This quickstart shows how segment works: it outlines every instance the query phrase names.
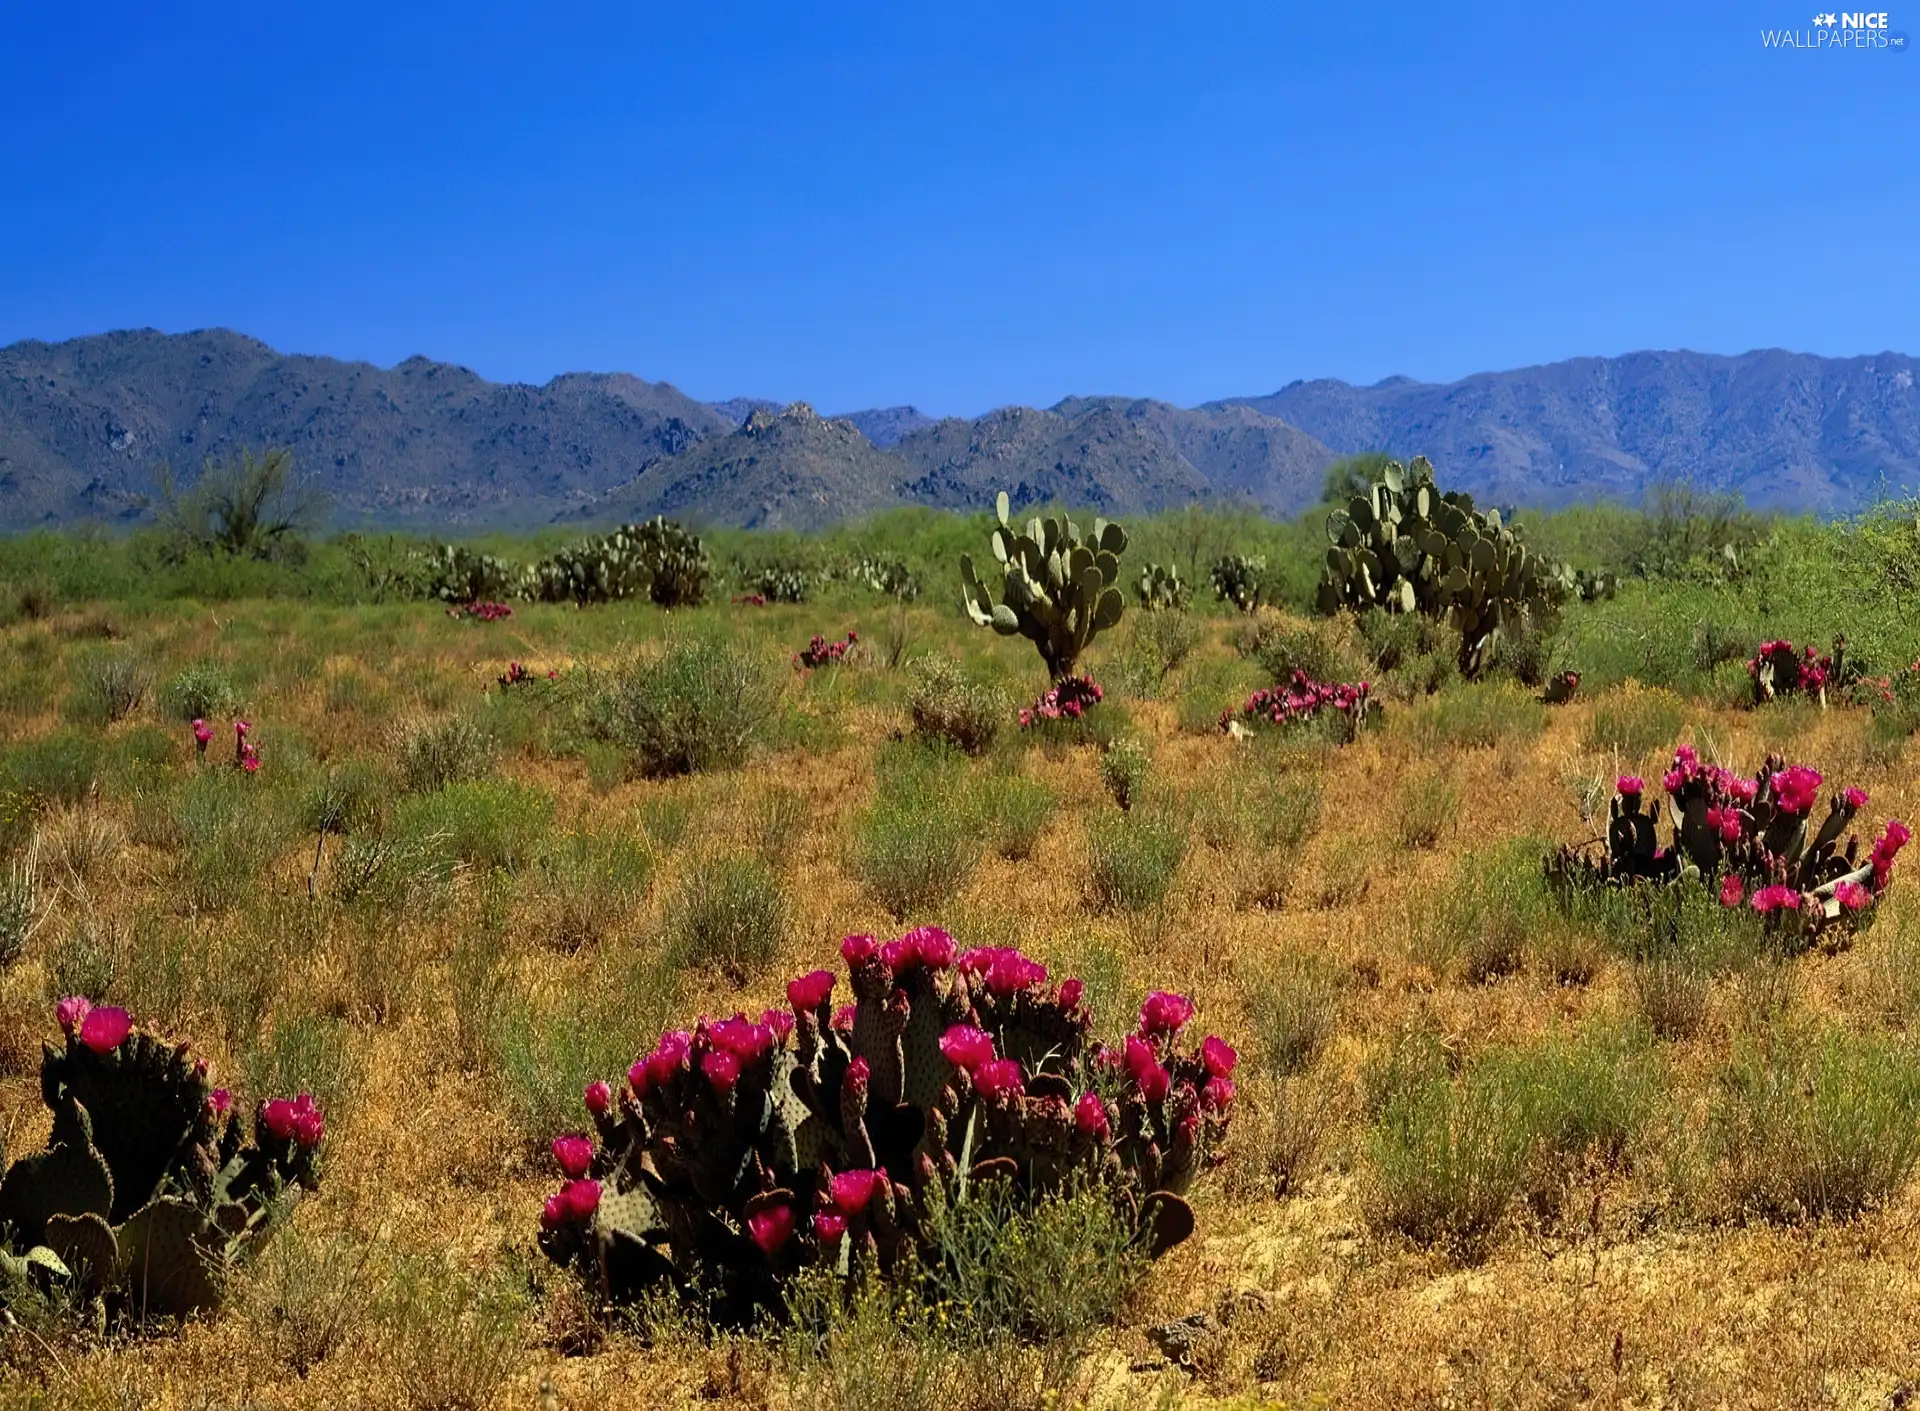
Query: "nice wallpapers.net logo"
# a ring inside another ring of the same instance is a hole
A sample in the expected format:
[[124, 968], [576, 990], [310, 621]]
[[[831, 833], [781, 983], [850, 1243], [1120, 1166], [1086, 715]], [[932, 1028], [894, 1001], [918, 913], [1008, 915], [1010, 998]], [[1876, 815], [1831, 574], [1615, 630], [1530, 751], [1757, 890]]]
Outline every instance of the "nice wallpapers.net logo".
[[1764, 48], [1786, 50], [1810, 50], [1834, 52], [1880, 52], [1905, 53], [1910, 46], [1908, 34], [1890, 27], [1888, 12], [1824, 12], [1815, 14], [1804, 28], [1763, 30], [1760, 37]]

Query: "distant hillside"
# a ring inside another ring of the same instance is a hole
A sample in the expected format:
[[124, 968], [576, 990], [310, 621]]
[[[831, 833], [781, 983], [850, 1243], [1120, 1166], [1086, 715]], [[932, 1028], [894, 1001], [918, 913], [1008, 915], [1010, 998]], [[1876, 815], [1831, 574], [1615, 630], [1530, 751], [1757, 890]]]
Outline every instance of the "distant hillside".
[[1920, 402], [1914, 358], [1893, 353], [1836, 360], [1769, 349], [1737, 356], [1662, 351], [1573, 360], [1433, 385], [1397, 377], [1368, 388], [1330, 380], [1296, 382], [1268, 396], [1228, 399], [1211, 407], [1243, 406], [1280, 418], [1344, 454], [1370, 449], [1429, 454], [1447, 481], [1502, 501], [1552, 506], [1601, 496], [1636, 501], [1651, 482], [1686, 476], [1702, 487], [1740, 492], [1750, 504], [1843, 513], [1888, 494], [1920, 489]]
[[491, 383], [464, 368], [417, 357], [390, 368], [279, 352], [225, 329], [170, 336], [149, 330], [0, 348], [0, 530], [79, 520], [134, 522], [149, 513], [157, 466], [168, 462], [189, 479], [206, 456], [284, 443], [331, 496], [340, 522], [464, 528], [614, 520], [662, 511], [711, 524], [811, 527], [907, 501], [952, 508], [983, 507], [1003, 487], [1022, 503], [1057, 499], [1117, 514], [1149, 512], [1198, 500], [1249, 503], [1282, 515], [1310, 506], [1335, 455], [1374, 449], [1432, 456], [1445, 482], [1503, 502], [1552, 505], [1598, 497], [1637, 500], [1652, 481], [1681, 475], [1767, 505], [1841, 512], [1920, 484], [1920, 402], [1912, 357], [1829, 359], [1771, 351], [1728, 357], [1679, 352], [1582, 359], [1432, 385], [1396, 377], [1367, 388], [1324, 379], [1187, 409], [1151, 400], [1096, 396], [935, 421], [911, 406], [861, 410], [836, 419], [746, 396], [711, 404], [625, 374], [566, 374], [540, 386]]

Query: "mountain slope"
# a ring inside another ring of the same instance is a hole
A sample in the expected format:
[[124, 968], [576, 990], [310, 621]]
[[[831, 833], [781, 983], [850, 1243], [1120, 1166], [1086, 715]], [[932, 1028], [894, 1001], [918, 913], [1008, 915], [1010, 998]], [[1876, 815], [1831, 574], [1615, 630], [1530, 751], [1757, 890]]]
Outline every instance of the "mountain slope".
[[1835, 512], [1857, 509], [1883, 495], [1920, 487], [1920, 396], [1915, 359], [1897, 353], [1835, 360], [1768, 349], [1733, 357], [1683, 352], [1644, 352], [1613, 358], [1585, 358], [1431, 385], [1397, 377], [1367, 388], [1330, 380], [1294, 383], [1270, 395], [1208, 404], [1253, 408], [1301, 428], [1343, 454], [1370, 449], [1429, 454], [1448, 482], [1503, 501], [1556, 505], [1602, 496], [1632, 500], [1661, 478], [1688, 477], [1705, 488], [1739, 491], [1751, 504]]

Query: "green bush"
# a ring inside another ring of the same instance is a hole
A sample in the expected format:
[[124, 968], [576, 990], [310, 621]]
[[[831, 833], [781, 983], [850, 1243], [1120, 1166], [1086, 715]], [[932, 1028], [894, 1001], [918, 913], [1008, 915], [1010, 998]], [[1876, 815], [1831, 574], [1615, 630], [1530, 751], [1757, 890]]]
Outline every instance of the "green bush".
[[1286, 684], [1297, 670], [1316, 682], [1355, 682], [1369, 675], [1366, 662], [1355, 649], [1345, 627], [1332, 623], [1297, 624], [1274, 616], [1264, 615], [1234, 633], [1234, 646], [1242, 656], [1258, 664], [1273, 684]]
[[1456, 826], [1462, 801], [1459, 789], [1443, 770], [1430, 770], [1412, 776], [1402, 786], [1398, 794], [1395, 824], [1397, 837], [1404, 846], [1417, 849], [1428, 849], [1437, 846], [1440, 838]]
[[240, 695], [223, 667], [211, 661], [201, 660], [190, 664], [171, 677], [161, 691], [158, 702], [160, 710], [168, 719], [183, 723], [198, 719], [212, 721], [223, 720], [239, 714], [241, 707]]
[[1188, 845], [1189, 820], [1165, 806], [1097, 816], [1089, 825], [1090, 898], [1096, 909], [1136, 913], [1160, 908], [1169, 894]]
[[1781, 1029], [1740, 1046], [1720, 1077], [1709, 1111], [1706, 1144], [1726, 1197], [1736, 1212], [1765, 1219], [1790, 1221], [1846, 1218], [1889, 1201], [1906, 1181], [1920, 1157], [1920, 1057], [1903, 1041], [1830, 1029], [1814, 1035]]
[[983, 780], [978, 787], [976, 812], [980, 826], [997, 855], [1009, 861], [1021, 861], [1031, 857], [1056, 807], [1055, 795], [1043, 782], [1021, 775], [1000, 775]]
[[875, 800], [856, 822], [854, 870], [895, 918], [921, 917], [959, 893], [978, 863], [982, 832], [967, 794], [963, 769], [953, 760], [908, 749], [880, 762]]
[[1012, 712], [1011, 703], [1004, 693], [971, 680], [951, 658], [929, 654], [911, 663], [913, 681], [908, 702], [915, 733], [924, 739], [950, 744], [969, 754], [980, 755], [991, 746], [1002, 724]]
[[789, 930], [789, 907], [775, 871], [752, 853], [726, 853], [704, 860], [685, 875], [667, 908], [665, 926], [668, 953], [678, 965], [716, 968], [740, 985], [764, 972], [776, 958]]
[[654, 778], [740, 766], [765, 731], [778, 706], [780, 689], [768, 667], [743, 647], [723, 636], [702, 634], [673, 640], [659, 656], [642, 659], [590, 685], [585, 702], [587, 732], [631, 752], [641, 774]]
[[71, 669], [75, 687], [73, 714], [78, 721], [91, 724], [107, 724], [125, 719], [138, 709], [152, 685], [153, 673], [151, 666], [130, 648], [119, 646], [104, 646], [83, 651], [75, 658]]
[[1310, 1067], [1335, 1032], [1346, 987], [1345, 978], [1335, 965], [1320, 956], [1292, 955], [1255, 971], [1245, 990], [1245, 1003], [1255, 1044], [1254, 1058], [1260, 1071], [1273, 1080], [1291, 1077]]
[[1414, 911], [1413, 957], [1439, 973], [1457, 972], [1468, 983], [1479, 984], [1519, 970], [1529, 943], [1547, 923], [1552, 909], [1541, 862], [1547, 846], [1542, 839], [1519, 838], [1489, 850], [1467, 853], [1455, 866], [1453, 877], [1433, 906]]
[[465, 714], [412, 721], [401, 730], [394, 751], [403, 785], [409, 791], [419, 793], [443, 789], [448, 785], [482, 779], [492, 772], [495, 746], [489, 731]]
[[1636, 766], [1653, 754], [1670, 752], [1686, 719], [1685, 703], [1668, 691], [1631, 686], [1605, 694], [1595, 702], [1586, 727], [1584, 745], [1590, 750], [1618, 755], [1624, 766]]
[[36, 740], [23, 742], [11, 748], [0, 761], [0, 789], [20, 795], [34, 808], [76, 803], [91, 791], [96, 781], [100, 752], [97, 736], [68, 726]]
[[547, 839], [553, 812], [553, 799], [537, 787], [509, 780], [472, 780], [448, 785], [437, 792], [407, 797], [396, 808], [392, 831], [393, 841], [418, 844], [479, 869], [517, 871], [532, 861]]
[[1531, 738], [1544, 732], [1550, 712], [1531, 692], [1507, 683], [1473, 683], [1429, 697], [1404, 716], [1410, 740], [1423, 752], [1491, 747]]
[[1100, 766], [1101, 781], [1109, 796], [1123, 810], [1129, 810], [1142, 795], [1152, 767], [1152, 760], [1143, 743], [1130, 737], [1114, 741], [1102, 754]]
[[533, 872], [536, 925], [547, 945], [571, 952], [606, 939], [630, 916], [645, 896], [653, 877], [654, 856], [643, 842], [623, 834], [606, 835], [576, 830], [555, 838], [537, 859]]

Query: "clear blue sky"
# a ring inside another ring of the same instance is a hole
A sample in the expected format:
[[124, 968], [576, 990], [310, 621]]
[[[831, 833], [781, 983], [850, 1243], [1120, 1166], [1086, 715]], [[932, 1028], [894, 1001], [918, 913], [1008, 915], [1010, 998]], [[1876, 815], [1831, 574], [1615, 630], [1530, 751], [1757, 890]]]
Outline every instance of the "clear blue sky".
[[[825, 412], [910, 401], [939, 414], [1102, 391], [1195, 401], [1270, 390], [1298, 376], [1443, 378], [1574, 355], [1681, 346], [1729, 353], [1769, 345], [1837, 355], [1920, 348], [1920, 54], [1768, 52], [1759, 30], [1809, 24], [1802, 0], [1717, 3], [1216, 5], [903, 0], [896, 4], [410, 4], [19, 3], [0, 7], [0, 343], [149, 325], [172, 331], [226, 324], [289, 350], [393, 362], [418, 351], [498, 377], [539, 381], [565, 369], [626, 370], [706, 396], [806, 397]], [[1892, 28], [1920, 30], [1893, 0]]]

